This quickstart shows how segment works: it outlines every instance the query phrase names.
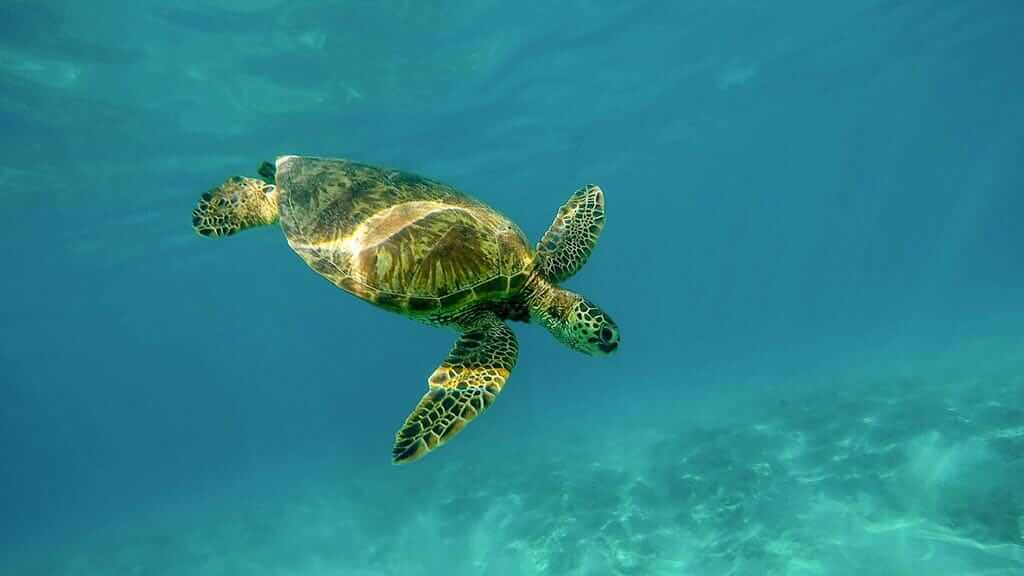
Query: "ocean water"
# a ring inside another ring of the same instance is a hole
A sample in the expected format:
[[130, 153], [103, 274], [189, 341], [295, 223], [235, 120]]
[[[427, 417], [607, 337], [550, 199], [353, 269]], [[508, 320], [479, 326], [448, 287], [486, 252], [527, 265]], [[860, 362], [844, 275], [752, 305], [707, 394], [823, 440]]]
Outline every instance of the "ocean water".
[[[0, 573], [6, 576], [763, 575], [1024, 575], [1024, 108], [1021, 104], [1024, 5], [1015, 1], [567, 1], [0, 0], [0, 246], [4, 261], [0, 299]], [[497, 402], [448, 444], [411, 465], [391, 465], [391, 441], [456, 336], [371, 307], [322, 280], [291, 252], [278, 227], [211, 241], [191, 231], [190, 212], [200, 194], [232, 174], [254, 175], [260, 162], [284, 153], [340, 157], [407, 170], [451, 184], [505, 213], [536, 241], [577, 186], [597, 182], [606, 193], [607, 224], [592, 259], [566, 286], [602, 305], [621, 327], [621, 349], [605, 359], [573, 353], [536, 325], [516, 324], [520, 361]]]

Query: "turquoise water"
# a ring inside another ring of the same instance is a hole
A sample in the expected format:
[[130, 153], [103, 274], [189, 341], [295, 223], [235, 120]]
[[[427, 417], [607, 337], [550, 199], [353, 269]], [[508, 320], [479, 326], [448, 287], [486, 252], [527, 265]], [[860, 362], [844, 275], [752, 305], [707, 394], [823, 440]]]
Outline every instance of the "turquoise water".
[[[818, 575], [1011, 575], [1024, 573], [1024, 258], [1020, 32], [1024, 8], [1012, 1], [678, 2], [316, 1], [0, 1], [0, 240], [6, 265], [0, 288], [0, 575]], [[607, 224], [593, 258], [567, 285], [606, 308], [622, 329], [621, 349], [605, 359], [568, 351], [538, 326], [517, 324], [520, 360], [498, 401], [450, 443], [409, 466], [390, 464], [392, 438], [455, 336], [373, 308], [325, 283], [291, 252], [278, 228], [259, 229], [220, 241], [195, 236], [188, 220], [199, 195], [231, 174], [254, 175], [260, 161], [282, 154], [339, 156], [408, 170], [455, 185], [511, 217], [532, 240], [540, 238], [562, 202], [583, 183], [599, 183], [606, 193]]]

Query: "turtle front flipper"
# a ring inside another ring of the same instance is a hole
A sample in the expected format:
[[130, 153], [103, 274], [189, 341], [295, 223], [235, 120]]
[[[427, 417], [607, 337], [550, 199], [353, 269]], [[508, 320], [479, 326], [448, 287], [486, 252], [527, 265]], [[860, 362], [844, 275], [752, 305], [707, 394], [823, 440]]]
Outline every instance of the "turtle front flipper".
[[552, 224], [537, 245], [537, 269], [546, 280], [557, 284], [574, 275], [586, 262], [595, 246], [605, 221], [605, 210], [603, 192], [597, 185], [586, 185], [576, 191], [559, 210]]
[[513, 332], [501, 319], [491, 312], [485, 312], [459, 324], [463, 332], [446, 359], [433, 373], [428, 380], [428, 391], [408, 417], [396, 436], [393, 452], [393, 463], [411, 462], [444, 444], [493, 403], [513, 368], [518, 354], [518, 345]]
[[275, 223], [278, 219], [277, 188], [258, 179], [234, 176], [215, 188], [203, 194], [192, 214], [192, 225], [198, 234], [209, 237], [217, 237], [230, 236], [241, 230]]

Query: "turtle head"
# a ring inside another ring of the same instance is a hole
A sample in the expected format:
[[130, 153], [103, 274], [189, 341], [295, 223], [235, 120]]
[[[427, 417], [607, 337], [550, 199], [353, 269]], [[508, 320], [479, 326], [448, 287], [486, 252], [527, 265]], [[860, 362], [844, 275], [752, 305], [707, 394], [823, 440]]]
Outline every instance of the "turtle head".
[[215, 188], [203, 194], [192, 213], [192, 225], [198, 234], [208, 237], [226, 237], [244, 229], [271, 224], [278, 220], [277, 194], [276, 187], [258, 179], [234, 176]]
[[589, 355], [602, 356], [610, 354], [617, 349], [619, 342], [619, 329], [607, 313], [585, 298], [570, 291], [549, 285], [544, 291], [531, 301], [530, 308], [531, 318], [545, 326], [560, 342], [573, 349]]

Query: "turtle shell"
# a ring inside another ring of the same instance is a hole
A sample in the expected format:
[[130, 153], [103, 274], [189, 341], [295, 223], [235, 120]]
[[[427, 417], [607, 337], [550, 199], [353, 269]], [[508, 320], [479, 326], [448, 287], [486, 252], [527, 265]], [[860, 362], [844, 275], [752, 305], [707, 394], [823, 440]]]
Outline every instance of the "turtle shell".
[[490, 207], [447, 186], [412, 174], [337, 159], [285, 156], [277, 158], [275, 180], [279, 194], [280, 222], [291, 248], [312, 268], [338, 287], [375, 304], [408, 315], [425, 317], [446, 315], [480, 302], [502, 300], [515, 295], [525, 283], [534, 255], [520, 229]]

